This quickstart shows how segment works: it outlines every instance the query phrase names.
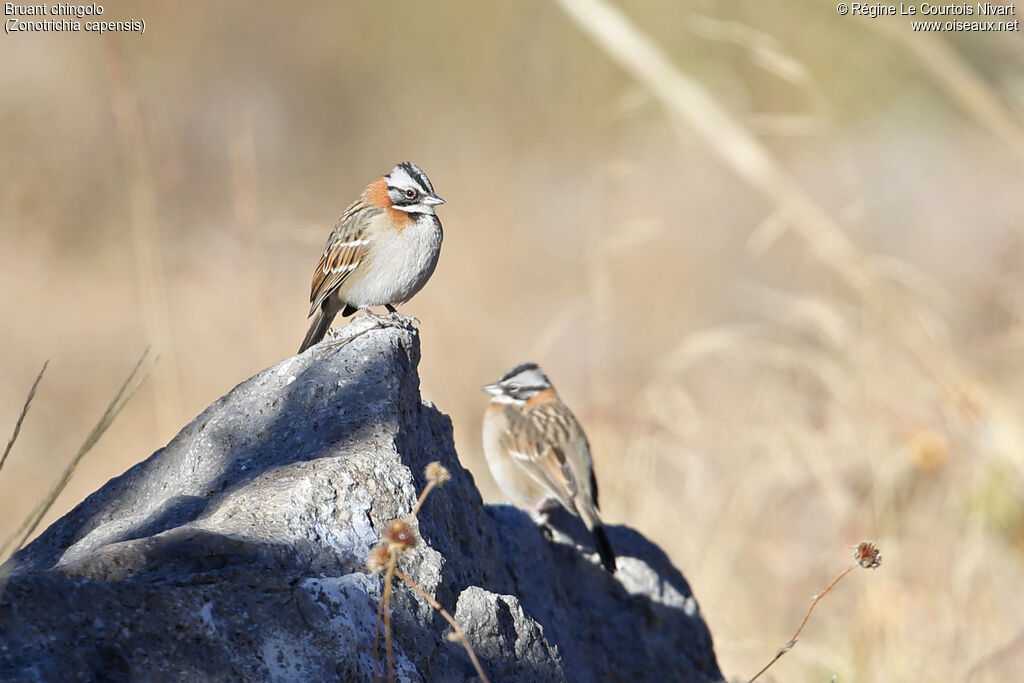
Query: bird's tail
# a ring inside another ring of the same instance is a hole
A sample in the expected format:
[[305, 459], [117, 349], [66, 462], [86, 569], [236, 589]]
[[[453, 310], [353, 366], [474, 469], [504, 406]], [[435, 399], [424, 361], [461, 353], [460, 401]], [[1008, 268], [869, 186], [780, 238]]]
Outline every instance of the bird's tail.
[[616, 557], [608, 538], [603, 525], [598, 515], [596, 510], [589, 506], [583, 505], [580, 510], [582, 519], [593, 537], [595, 544], [603, 566], [611, 573], [615, 573], [616, 569]]
[[616, 557], [603, 526], [599, 521], [590, 530], [603, 566], [608, 572], [615, 573], [616, 569]]
[[322, 309], [316, 313], [316, 314], [297, 353], [301, 353], [322, 340], [330, 326], [336, 314], [337, 313], [328, 313]]

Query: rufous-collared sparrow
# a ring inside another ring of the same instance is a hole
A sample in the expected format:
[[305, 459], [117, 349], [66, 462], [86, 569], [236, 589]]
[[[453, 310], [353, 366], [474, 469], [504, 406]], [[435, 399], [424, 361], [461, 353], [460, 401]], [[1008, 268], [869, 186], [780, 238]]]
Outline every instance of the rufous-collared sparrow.
[[559, 502], [570, 513], [580, 517], [593, 537], [603, 566], [612, 573], [616, 568], [615, 556], [599, 517], [597, 488], [588, 441], [576, 418], [560, 398], [545, 374], [536, 363], [521, 363], [507, 372], [496, 382], [481, 388], [492, 396], [483, 421], [484, 453], [492, 474], [502, 491], [518, 506], [527, 510], [538, 521], [544, 522], [544, 510]]
[[394, 305], [406, 302], [420, 290], [431, 276], [437, 264], [443, 236], [442, 227], [433, 207], [446, 203], [435, 194], [431, 182], [423, 171], [413, 162], [401, 162], [385, 175], [371, 183], [342, 214], [328, 239], [312, 279], [309, 315], [315, 317], [299, 349], [300, 353], [322, 340], [336, 315], [348, 316], [360, 309], [383, 305], [391, 312], [395, 312]]

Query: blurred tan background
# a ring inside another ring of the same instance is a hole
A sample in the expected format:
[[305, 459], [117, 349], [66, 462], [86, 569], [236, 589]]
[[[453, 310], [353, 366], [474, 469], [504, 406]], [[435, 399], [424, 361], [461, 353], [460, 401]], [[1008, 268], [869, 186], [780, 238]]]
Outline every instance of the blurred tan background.
[[[51, 363], [0, 480], [0, 539], [15, 529], [74, 453], [147, 343], [160, 358], [145, 384], [78, 470], [43, 525], [168, 441], [186, 422], [240, 381], [294, 352], [305, 331], [310, 274], [336, 217], [367, 183], [402, 159], [419, 162], [448, 203], [438, 211], [446, 232], [440, 265], [429, 285], [402, 310], [422, 320], [422, 394], [453, 418], [459, 454], [489, 500], [501, 499], [482, 458], [478, 424], [487, 399], [476, 389], [522, 359], [540, 361], [590, 433], [606, 521], [634, 526], [662, 545], [694, 586], [727, 677], [748, 678], [791, 636], [813, 594], [848, 564], [856, 542], [873, 538], [884, 552], [880, 570], [854, 572], [820, 603], [796, 647], [769, 672], [768, 680], [1007, 681], [1024, 666], [1024, 325], [1024, 42], [1018, 33], [911, 33], [907, 20], [840, 17], [831, 2], [624, 2], [618, 6], [789, 175], [822, 213], [799, 228], [780, 211], [784, 196], [758, 191], [722, 159], [723, 140], [694, 130], [609, 58], [553, 2], [316, 2], [296, 6], [226, 3], [104, 3], [104, 20], [145, 18], [146, 34], [10, 34], [0, 40], [0, 431], [6, 439], [40, 365]], [[836, 233], [847, 241], [838, 260], [827, 258]]]

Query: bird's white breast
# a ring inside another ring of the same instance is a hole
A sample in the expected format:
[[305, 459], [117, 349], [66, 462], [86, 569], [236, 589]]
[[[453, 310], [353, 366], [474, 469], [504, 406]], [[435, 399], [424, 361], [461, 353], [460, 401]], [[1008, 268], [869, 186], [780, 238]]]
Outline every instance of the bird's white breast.
[[442, 229], [436, 217], [422, 218], [402, 230], [397, 230], [388, 223], [385, 212], [372, 220], [378, 221], [378, 229], [370, 230], [363, 234], [369, 240], [366, 247], [365, 266], [361, 264], [359, 270], [339, 291], [340, 298], [345, 302], [357, 307], [404, 303], [414, 296], [424, 285], [432, 274], [437, 264], [442, 240]]
[[516, 505], [527, 508], [536, 506], [545, 501], [552, 499], [551, 494], [528, 474], [508, 451], [503, 443], [502, 437], [509, 428], [509, 423], [502, 410], [492, 403], [485, 415], [483, 423], [483, 439], [484, 453], [493, 477], [504, 494]]

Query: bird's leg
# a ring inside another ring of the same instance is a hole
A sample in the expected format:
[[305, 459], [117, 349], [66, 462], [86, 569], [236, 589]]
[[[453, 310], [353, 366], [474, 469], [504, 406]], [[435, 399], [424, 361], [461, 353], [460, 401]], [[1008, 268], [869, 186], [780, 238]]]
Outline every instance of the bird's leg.
[[413, 316], [406, 316], [400, 313], [391, 303], [385, 305], [390, 315], [394, 316], [397, 320], [405, 319], [412, 320], [415, 324], [419, 325], [420, 323], [419, 319]]
[[549, 542], [553, 540], [553, 531], [549, 523], [549, 513], [544, 507], [546, 500], [530, 508], [530, 514], [542, 536]]
[[[406, 327], [405, 318], [390, 304], [385, 305], [389, 312], [388, 314], [378, 314], [373, 312], [368, 306], [360, 309], [363, 313], [365, 317], [373, 321], [379, 328], [390, 327]], [[413, 318], [418, 323], [419, 321]]]

